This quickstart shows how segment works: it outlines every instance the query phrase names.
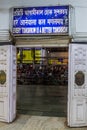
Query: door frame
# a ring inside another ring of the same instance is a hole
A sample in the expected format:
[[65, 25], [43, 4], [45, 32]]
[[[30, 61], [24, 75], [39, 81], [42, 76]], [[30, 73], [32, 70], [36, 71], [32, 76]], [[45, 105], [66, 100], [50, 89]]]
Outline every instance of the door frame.
[[[16, 40], [16, 48], [21, 47], [43, 47], [41, 48], [50, 47], [69, 47], [69, 43], [70, 41], [69, 37], [67, 38], [62, 38], [64, 39], [59, 38], [49, 39], [45, 37], [45, 38], [40, 39], [42, 38], [37, 38], [31, 39], [33, 38], [29, 39], [24, 39], [20, 38]], [[68, 100], [67, 99], [67, 104], [68, 104]], [[68, 109], [68, 105], [67, 106], [67, 111]], [[68, 93], [67, 96], [68, 98]]]

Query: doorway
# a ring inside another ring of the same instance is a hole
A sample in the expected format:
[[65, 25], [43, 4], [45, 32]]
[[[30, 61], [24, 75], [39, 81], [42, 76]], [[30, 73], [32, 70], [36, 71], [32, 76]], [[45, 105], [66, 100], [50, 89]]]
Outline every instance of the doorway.
[[25, 114], [33, 115], [52, 116], [56, 116], [63, 117], [67, 116], [67, 101], [68, 81], [68, 47], [44, 47], [26, 47], [22, 46], [24, 47], [18, 47], [17, 50], [17, 96], [18, 94], [17, 101], [17, 109], [18, 113]]

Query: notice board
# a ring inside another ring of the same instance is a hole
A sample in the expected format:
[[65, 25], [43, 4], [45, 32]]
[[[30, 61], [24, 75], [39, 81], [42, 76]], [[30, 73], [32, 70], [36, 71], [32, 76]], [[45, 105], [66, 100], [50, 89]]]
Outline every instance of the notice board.
[[65, 35], [69, 33], [69, 6], [46, 6], [44, 7], [33, 7], [13, 8], [13, 12], [12, 16], [13, 14], [12, 21], [12, 33], [15, 35], [21, 35], [25, 34], [23, 35], [39, 34], [59, 34], [57, 35], [65, 34]]

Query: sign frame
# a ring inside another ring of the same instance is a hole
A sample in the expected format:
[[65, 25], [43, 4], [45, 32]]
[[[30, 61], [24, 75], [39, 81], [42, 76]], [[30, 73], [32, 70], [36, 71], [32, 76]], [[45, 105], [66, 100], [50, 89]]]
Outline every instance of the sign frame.
[[[10, 25], [10, 30], [12, 35], [15, 36], [31, 36], [42, 35], [40, 36], [45, 35], [55, 35], [62, 36], [60, 35], [66, 36], [70, 34], [70, 10], [71, 6], [69, 5], [60, 5], [56, 6], [42, 6], [38, 7], [38, 6], [33, 7], [29, 6], [31, 7], [14, 7], [10, 9], [10, 16], [11, 14], [10, 21], [11, 24]], [[16, 8], [20, 9], [24, 8], [22, 9], [31, 8], [44, 8], [42, 7], [46, 8], [50, 7], [49, 8], [53, 7], [51, 8], [56, 7], [61, 7], [59, 8], [63, 7], [67, 7], [68, 9], [68, 31], [64, 33], [65, 32], [61, 33], [63, 32], [59, 33], [61, 32], [57, 33], [59, 32], [55, 33], [24, 33], [26, 34], [20, 33], [13, 33], [13, 19], [14, 19], [13, 15], [13, 11], [15, 8], [18, 9]]]

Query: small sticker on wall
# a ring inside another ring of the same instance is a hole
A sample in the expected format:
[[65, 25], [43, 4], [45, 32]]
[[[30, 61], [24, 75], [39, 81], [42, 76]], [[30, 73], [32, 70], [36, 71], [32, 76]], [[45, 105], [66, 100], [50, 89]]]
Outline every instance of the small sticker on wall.
[[0, 84], [2, 84], [3, 85], [6, 81], [6, 74], [4, 70], [0, 70]]

